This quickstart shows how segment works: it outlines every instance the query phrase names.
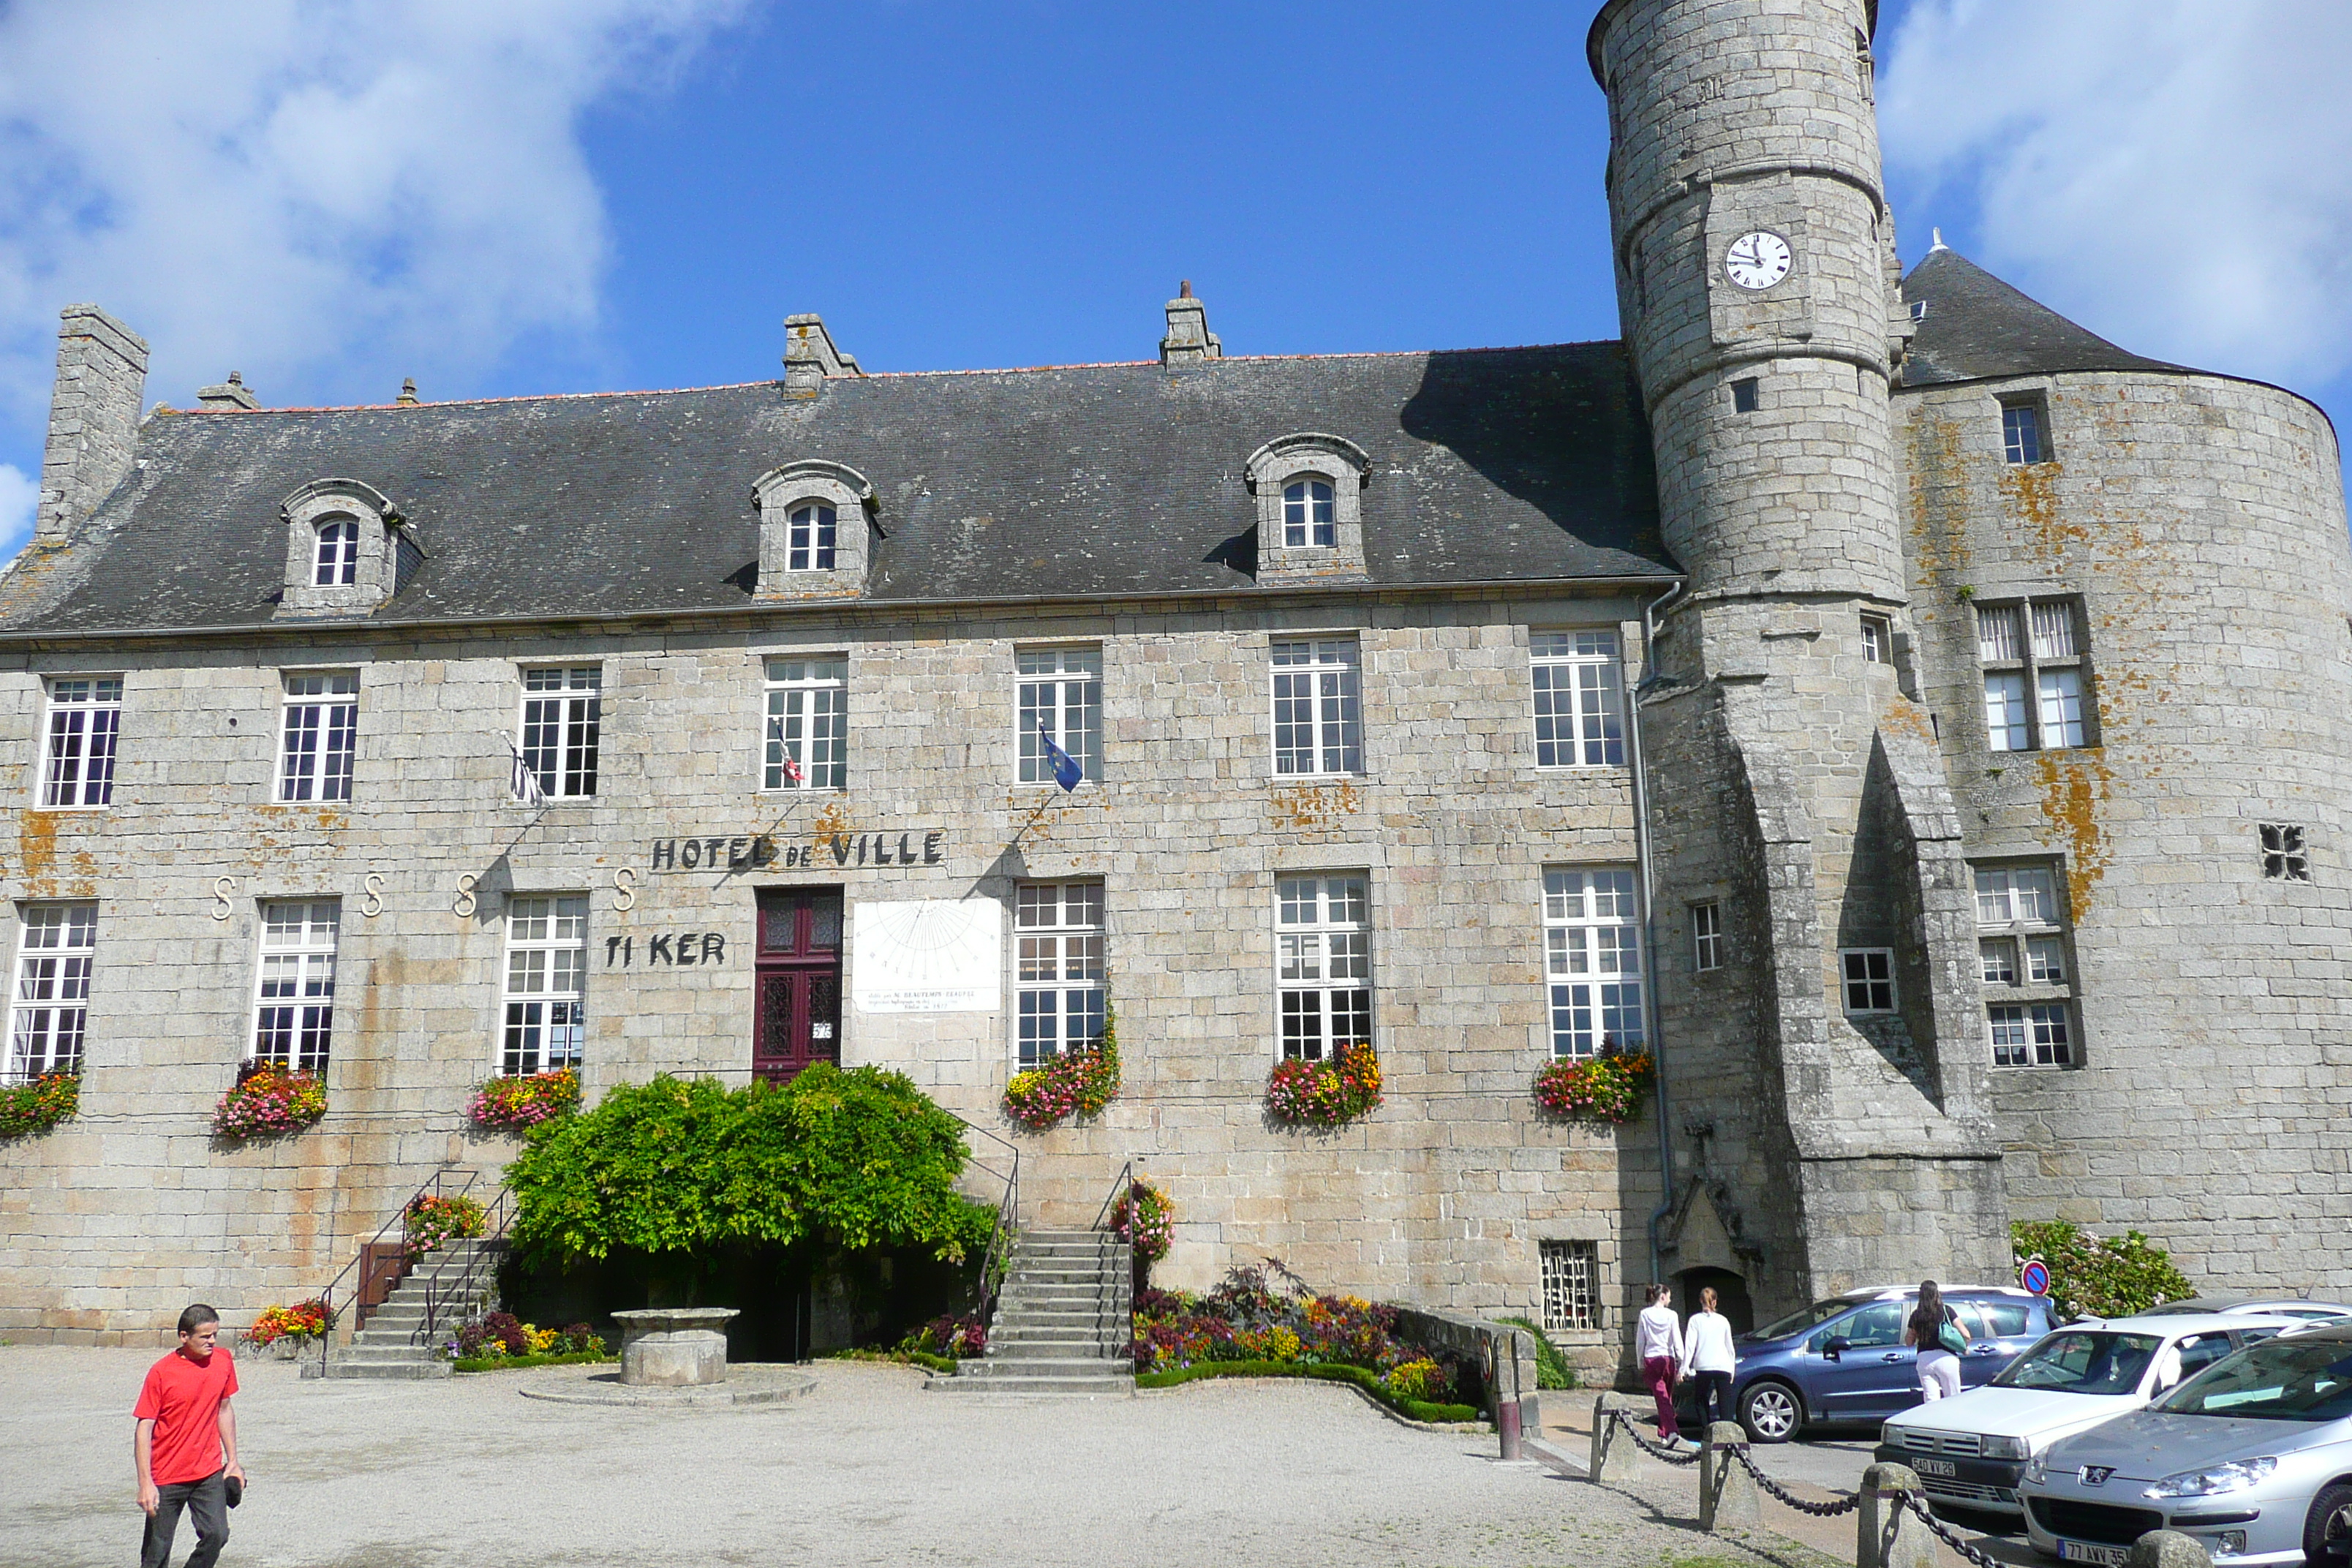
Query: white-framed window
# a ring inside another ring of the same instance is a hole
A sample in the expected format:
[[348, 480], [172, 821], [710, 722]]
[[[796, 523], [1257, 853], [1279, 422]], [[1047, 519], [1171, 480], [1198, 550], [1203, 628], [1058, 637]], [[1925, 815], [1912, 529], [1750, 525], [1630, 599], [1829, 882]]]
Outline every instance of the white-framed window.
[[1606, 629], [1529, 633], [1538, 766], [1541, 767], [1623, 765], [1623, 760], [1622, 677], [1617, 633]]
[[1600, 1299], [1598, 1243], [1589, 1240], [1547, 1240], [1538, 1243], [1541, 1279], [1543, 1326], [1549, 1332], [1601, 1328], [1599, 1315]]
[[318, 525], [313, 577], [313, 586], [345, 586], [356, 584], [362, 531], [358, 520], [346, 516], [329, 517]]
[[507, 906], [507, 955], [500, 1071], [509, 1075], [525, 1075], [580, 1065], [583, 1059], [589, 900], [585, 894], [535, 894], [511, 896]]
[[1978, 606], [1977, 614], [1989, 747], [1993, 752], [2077, 747], [2089, 743], [2085, 705], [2087, 679], [2078, 627], [2077, 601], [2068, 597]]
[[47, 807], [94, 807], [110, 805], [120, 727], [122, 684], [121, 677], [53, 677], [47, 681], [48, 708], [41, 800]]
[[2264, 823], [2258, 826], [2263, 875], [2266, 879], [2308, 882], [2311, 879], [2305, 829], [2301, 824]]
[[1974, 871], [1979, 946], [1979, 976], [1986, 994], [1988, 1040], [1996, 1067], [2068, 1067], [2075, 1063], [2071, 1026], [2073, 997], [2063, 902], [2056, 867], [2048, 865], [1978, 866]]
[[1101, 777], [1102, 654], [1099, 647], [1016, 649], [1019, 783], [1055, 784], [1054, 765], [1042, 739], [1047, 736], [1077, 763], [1086, 781]]
[[285, 675], [280, 773], [277, 798], [282, 802], [351, 800], [358, 706], [358, 676], [352, 672], [308, 672]]
[[1276, 885], [1277, 963], [1281, 1051], [1283, 1058], [1318, 1060], [1332, 1056], [1341, 1045], [1372, 1041], [1368, 881], [1364, 876], [1342, 874], [1279, 879]]
[[1360, 651], [1353, 638], [1276, 639], [1271, 646], [1276, 774], [1280, 775], [1339, 775], [1362, 773]]
[[2020, 400], [2001, 405], [2004, 459], [2010, 465], [2037, 464], [2048, 459], [2048, 447], [2044, 436], [2041, 405], [2037, 400]]
[[1896, 1008], [1896, 996], [1892, 949], [1840, 949], [1840, 961], [1843, 995], [1843, 1010], [1850, 1015], [1889, 1013]]
[[1286, 547], [1332, 547], [1338, 543], [1334, 489], [1328, 481], [1318, 478], [1304, 478], [1286, 485], [1283, 493], [1283, 542]]
[[830, 571], [835, 569], [837, 535], [837, 512], [833, 506], [813, 501], [793, 509], [788, 516], [787, 571]]
[[251, 1061], [304, 1072], [323, 1071], [329, 1058], [331, 1042], [340, 901], [330, 900], [268, 900], [260, 906], [262, 929]]
[[1704, 900], [1690, 905], [1695, 968], [1702, 972], [1717, 970], [1723, 965], [1724, 943], [1721, 908], [1718, 900]]
[[1892, 663], [1892, 624], [1888, 617], [1864, 613], [1859, 618], [1864, 657], [1866, 662], [1884, 664]]
[[1098, 1043], [1105, 1030], [1106, 988], [1103, 885], [1096, 880], [1023, 884], [1017, 888], [1014, 930], [1019, 1067], [1038, 1067], [1046, 1058]]
[[541, 793], [550, 798], [594, 796], [596, 790], [601, 724], [601, 666], [530, 668], [524, 670], [520, 747], [525, 765], [536, 775]]
[[22, 909], [19, 952], [12, 1005], [6, 1081], [23, 1083], [51, 1074], [79, 1072], [82, 1062], [98, 915], [96, 903], [29, 904]]
[[1543, 917], [1552, 1047], [1555, 1058], [1587, 1058], [1618, 1049], [1637, 1049], [1646, 1046], [1641, 930], [1635, 876], [1632, 869], [1545, 869]]
[[838, 791], [845, 789], [846, 712], [846, 657], [831, 656], [813, 658], [771, 658], [766, 661], [766, 722], [762, 787], [768, 790], [801, 789]]

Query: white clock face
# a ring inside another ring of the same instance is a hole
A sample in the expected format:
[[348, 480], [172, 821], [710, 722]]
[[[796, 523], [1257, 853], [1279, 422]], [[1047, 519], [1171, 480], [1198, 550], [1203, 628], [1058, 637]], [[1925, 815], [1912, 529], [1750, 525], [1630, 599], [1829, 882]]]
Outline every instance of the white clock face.
[[1758, 230], [1739, 237], [1729, 247], [1725, 263], [1727, 276], [1737, 287], [1752, 291], [1769, 288], [1785, 279], [1792, 265], [1792, 252], [1787, 241], [1775, 234]]

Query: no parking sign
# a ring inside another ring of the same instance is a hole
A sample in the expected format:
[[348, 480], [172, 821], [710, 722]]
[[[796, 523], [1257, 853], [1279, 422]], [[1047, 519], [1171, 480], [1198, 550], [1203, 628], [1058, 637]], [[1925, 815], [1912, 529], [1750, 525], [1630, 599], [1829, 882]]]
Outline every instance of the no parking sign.
[[2051, 1286], [2051, 1272], [2045, 1261], [2037, 1256], [2029, 1259], [2020, 1270], [2020, 1281], [2022, 1288], [2035, 1296], [2047, 1296]]

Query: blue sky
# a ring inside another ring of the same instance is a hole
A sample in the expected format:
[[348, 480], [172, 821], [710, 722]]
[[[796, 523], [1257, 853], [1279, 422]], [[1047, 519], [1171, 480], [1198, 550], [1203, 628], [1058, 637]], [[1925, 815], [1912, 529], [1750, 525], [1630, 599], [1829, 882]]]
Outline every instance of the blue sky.
[[[0, 554], [15, 550], [29, 517], [60, 304], [96, 299], [154, 344], [149, 398], [183, 405], [233, 367], [272, 405], [388, 400], [412, 374], [427, 398], [728, 383], [776, 375], [786, 312], [815, 310], [872, 371], [1150, 358], [1178, 279], [1192, 279], [1229, 353], [1307, 353], [1501, 344], [1616, 336], [1601, 180], [1606, 122], [1581, 55], [1591, 4], [1130, 6], [1062, 3], [783, 5], [741, 0], [425, 0], [394, 8], [313, 0], [255, 0], [238, 7], [0, 5]], [[2085, 324], [2138, 351], [2292, 384], [2341, 411], [2352, 399], [2352, 121], [2335, 86], [2352, 64], [2352, 8], [2329, 0], [1887, 0], [1878, 38], [1889, 174], [1907, 262], [1940, 225], [1948, 241]], [[112, 48], [118, 92], [88, 94], [78, 62]]]

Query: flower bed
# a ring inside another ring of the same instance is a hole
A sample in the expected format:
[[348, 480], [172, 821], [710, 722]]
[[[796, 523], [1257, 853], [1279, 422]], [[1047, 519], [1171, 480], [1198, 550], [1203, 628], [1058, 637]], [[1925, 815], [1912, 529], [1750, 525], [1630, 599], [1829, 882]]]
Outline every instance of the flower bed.
[[1104, 1037], [1096, 1047], [1055, 1055], [1041, 1067], [1014, 1074], [1002, 1100], [1005, 1113], [1018, 1125], [1032, 1131], [1045, 1131], [1071, 1117], [1097, 1116], [1119, 1093], [1120, 1066], [1115, 1037], [1108, 1026]]
[[1377, 1055], [1368, 1042], [1340, 1044], [1333, 1058], [1322, 1060], [1287, 1059], [1276, 1064], [1268, 1078], [1265, 1094], [1266, 1110], [1276, 1121], [1290, 1126], [1339, 1127], [1368, 1114], [1382, 1103], [1381, 1075]]
[[982, 1356], [986, 1349], [986, 1328], [979, 1318], [947, 1315], [937, 1318], [910, 1332], [897, 1348], [898, 1352], [949, 1363], [951, 1371], [954, 1359]]
[[408, 1258], [412, 1263], [450, 1239], [480, 1237], [486, 1229], [487, 1215], [482, 1204], [462, 1195], [447, 1197], [422, 1194], [412, 1201], [404, 1217]]
[[272, 1305], [265, 1309], [241, 1338], [256, 1346], [268, 1346], [281, 1340], [310, 1341], [325, 1333], [333, 1319], [324, 1300], [314, 1300], [288, 1306]]
[[214, 1134], [225, 1140], [242, 1141], [296, 1132], [320, 1121], [328, 1108], [322, 1080], [318, 1075], [292, 1072], [270, 1066], [259, 1066], [248, 1070], [217, 1104], [213, 1118]]
[[0, 1089], [0, 1139], [12, 1139], [45, 1132], [79, 1113], [79, 1076], [72, 1073], [58, 1073], [41, 1077], [28, 1083]]
[[1588, 1058], [1565, 1058], [1552, 1062], [1536, 1075], [1532, 1094], [1544, 1114], [1557, 1118], [1580, 1118], [1622, 1123], [1634, 1116], [1654, 1075], [1654, 1060], [1647, 1051], [1611, 1051]]
[[525, 1131], [540, 1123], [577, 1110], [581, 1099], [580, 1075], [576, 1067], [536, 1074], [495, 1077], [478, 1086], [469, 1106], [468, 1115], [476, 1127], [486, 1131]]
[[442, 1349], [461, 1371], [489, 1370], [505, 1367], [562, 1364], [576, 1361], [603, 1361], [612, 1359], [604, 1341], [585, 1323], [576, 1323], [563, 1329], [541, 1329], [499, 1310], [462, 1324]]
[[1432, 1423], [1465, 1423], [1484, 1421], [1483, 1412], [1474, 1405], [1418, 1400], [1400, 1394], [1380, 1376], [1364, 1368], [1342, 1364], [1265, 1362], [1212, 1363], [1137, 1375], [1137, 1387], [1147, 1389], [1168, 1388], [1201, 1379], [1225, 1376], [1286, 1376], [1353, 1384], [1383, 1405], [1412, 1420]]
[[1167, 1195], [1154, 1185], [1139, 1178], [1131, 1181], [1128, 1192], [1122, 1194], [1112, 1213], [1110, 1224], [1113, 1233], [1131, 1245], [1136, 1261], [1142, 1266], [1163, 1259], [1172, 1245], [1173, 1205]]

